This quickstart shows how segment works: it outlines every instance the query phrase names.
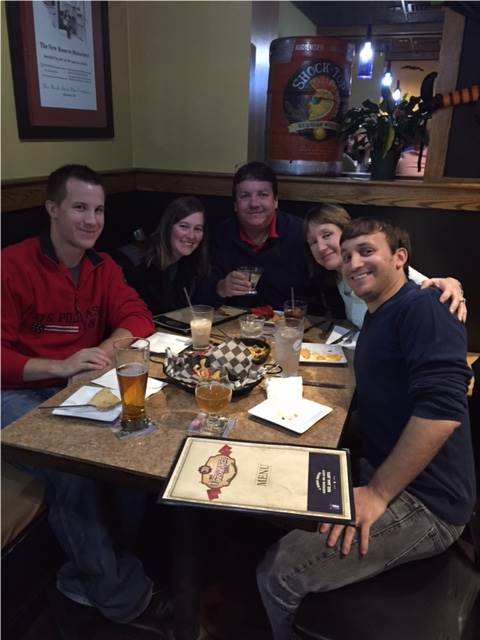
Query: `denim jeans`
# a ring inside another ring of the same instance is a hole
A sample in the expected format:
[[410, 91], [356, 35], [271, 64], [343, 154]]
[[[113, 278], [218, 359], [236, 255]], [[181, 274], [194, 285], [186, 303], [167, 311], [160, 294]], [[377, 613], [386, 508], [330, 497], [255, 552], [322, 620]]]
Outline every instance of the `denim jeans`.
[[[68, 560], [61, 568], [57, 577], [57, 587], [64, 595], [77, 602], [95, 607], [107, 618], [116, 622], [127, 622], [137, 617], [148, 605], [151, 599], [153, 583], [146, 575], [141, 561], [131, 552], [143, 521], [148, 494], [138, 489], [106, 484], [85, 477], [49, 469], [21, 466], [22, 470], [26, 471], [45, 483], [45, 498], [49, 507], [49, 523]], [[59, 388], [8, 390], [2, 392], [2, 428], [57, 392]]]
[[464, 528], [445, 523], [436, 517], [412, 495], [405, 490], [390, 504], [387, 510], [372, 526], [368, 551], [364, 557], [358, 552], [358, 539], [355, 535], [350, 553], [344, 557], [340, 552], [341, 539], [334, 549], [326, 546], [327, 534], [297, 530], [293, 530], [271, 547], [257, 570], [257, 581], [261, 596], [271, 624], [274, 640], [290, 640], [294, 637], [293, 627], [296, 611], [301, 601], [308, 593], [328, 591], [371, 577], [404, 563], [436, 555], [446, 550], [460, 535]]

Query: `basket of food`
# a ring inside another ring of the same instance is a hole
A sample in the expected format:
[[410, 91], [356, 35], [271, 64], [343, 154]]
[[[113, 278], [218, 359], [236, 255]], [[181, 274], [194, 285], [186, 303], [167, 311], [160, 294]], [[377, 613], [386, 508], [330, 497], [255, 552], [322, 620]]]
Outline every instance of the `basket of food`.
[[[218, 380], [227, 378], [232, 386], [232, 394], [237, 395], [248, 392], [263, 380], [266, 372], [264, 367], [255, 362], [249, 347], [240, 339], [233, 338], [216, 346], [208, 354], [200, 354], [193, 351], [185, 352], [177, 356], [173, 355], [169, 349], [166, 350], [166, 356], [163, 366], [166, 378], [171, 382], [180, 386], [188, 391], [193, 392], [200, 381], [209, 379]], [[256, 343], [262, 342], [256, 339]]]

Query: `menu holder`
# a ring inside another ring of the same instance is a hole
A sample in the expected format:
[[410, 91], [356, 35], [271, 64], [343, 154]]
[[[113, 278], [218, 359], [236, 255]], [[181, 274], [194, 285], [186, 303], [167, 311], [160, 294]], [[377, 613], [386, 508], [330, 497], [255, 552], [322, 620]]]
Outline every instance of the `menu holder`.
[[162, 499], [168, 503], [178, 503], [204, 507], [295, 517], [340, 524], [354, 524], [355, 520], [349, 451], [345, 449], [334, 449], [282, 444], [251, 442], [227, 439], [187, 437], [172, 468]]
[[[156, 326], [164, 327], [177, 332], [185, 334], [190, 334], [190, 328], [191, 310], [188, 306], [184, 308], [154, 316], [153, 319]], [[247, 312], [247, 310], [240, 308], [223, 305], [214, 311], [212, 324], [217, 325], [239, 317]]]

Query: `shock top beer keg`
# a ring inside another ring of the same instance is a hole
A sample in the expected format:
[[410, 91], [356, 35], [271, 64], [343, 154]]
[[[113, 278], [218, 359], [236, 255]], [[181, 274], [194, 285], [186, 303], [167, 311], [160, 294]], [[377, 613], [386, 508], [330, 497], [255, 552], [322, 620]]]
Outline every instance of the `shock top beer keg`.
[[267, 119], [267, 158], [275, 172], [298, 175], [306, 174], [339, 175], [341, 171], [343, 144], [338, 134], [342, 119], [348, 107], [350, 88], [353, 45], [341, 39], [321, 37], [294, 37], [274, 39], [270, 47], [270, 64]]

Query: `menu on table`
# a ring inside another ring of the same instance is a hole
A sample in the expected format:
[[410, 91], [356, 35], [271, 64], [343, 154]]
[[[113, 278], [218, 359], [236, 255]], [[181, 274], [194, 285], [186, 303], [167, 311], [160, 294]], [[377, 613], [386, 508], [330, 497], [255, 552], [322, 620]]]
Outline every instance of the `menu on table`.
[[344, 524], [353, 524], [355, 519], [350, 467], [349, 451], [345, 449], [333, 449], [293, 445], [262, 443], [223, 439], [187, 437], [172, 470], [162, 497], [165, 501], [218, 508], [280, 514]]

